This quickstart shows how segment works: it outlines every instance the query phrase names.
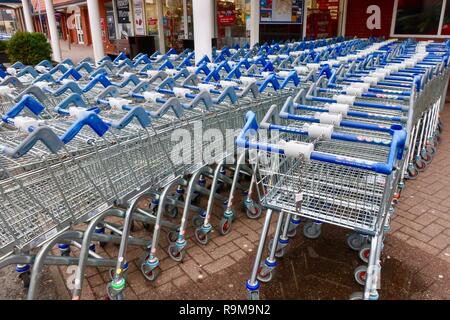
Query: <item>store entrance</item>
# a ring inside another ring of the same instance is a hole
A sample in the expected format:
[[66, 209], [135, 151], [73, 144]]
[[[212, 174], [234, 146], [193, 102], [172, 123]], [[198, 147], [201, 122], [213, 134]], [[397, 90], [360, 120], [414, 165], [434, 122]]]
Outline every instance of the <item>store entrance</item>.
[[306, 36], [307, 39], [313, 39], [334, 37], [339, 34], [339, 20], [341, 16], [342, 3], [340, 6], [340, 2], [345, 2], [342, 0], [309, 0], [307, 3], [307, 13]]

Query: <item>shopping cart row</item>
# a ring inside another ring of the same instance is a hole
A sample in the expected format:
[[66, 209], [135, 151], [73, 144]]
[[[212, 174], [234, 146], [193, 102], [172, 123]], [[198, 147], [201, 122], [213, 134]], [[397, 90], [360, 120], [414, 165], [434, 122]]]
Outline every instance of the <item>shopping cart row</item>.
[[[186, 248], [186, 232], [190, 214], [194, 212], [195, 238], [200, 244], [207, 244], [212, 226], [210, 222], [214, 202], [224, 203], [224, 210], [217, 228], [222, 235], [230, 232], [234, 217], [233, 200], [236, 189], [245, 192], [244, 207], [249, 218], [260, 217], [262, 209], [255, 197], [262, 185], [260, 170], [248, 162], [247, 153], [220, 149], [206, 160], [201, 157], [206, 149], [224, 145], [203, 140], [198, 132], [216, 131], [223, 141], [234, 141], [235, 130], [244, 126], [244, 115], [250, 111], [260, 120], [276, 117], [280, 121], [269, 125], [285, 134], [315, 137], [322, 153], [330, 154], [328, 162], [339, 161], [335, 179], [347, 179], [346, 190], [331, 190], [332, 184], [314, 178], [310, 186], [313, 193], [329, 189], [334, 203], [350, 193], [356, 180], [340, 168], [362, 157], [360, 170], [378, 170], [368, 180], [367, 194], [346, 202], [353, 211], [351, 221], [363, 219], [361, 231], [374, 230], [381, 197], [389, 197], [377, 174], [389, 177], [392, 166], [404, 143], [403, 131], [418, 123], [407, 120], [416, 108], [412, 102], [423, 97], [435, 98], [429, 88], [442, 82], [437, 77], [445, 77], [447, 58], [446, 49], [433, 45], [429, 54], [422, 45], [409, 42], [362, 40], [324, 41], [216, 51], [212, 63], [206, 58], [195, 65], [193, 52], [140, 55], [131, 60], [122, 55], [114, 60], [106, 58], [96, 64], [87, 59], [75, 65], [68, 60], [54, 67], [45, 61], [33, 68], [15, 63], [1, 84], [3, 124], [0, 134], [2, 149], [2, 251], [0, 265], [17, 264], [17, 270], [27, 282], [33, 264], [29, 294], [34, 299], [43, 264], [78, 264], [73, 297], [80, 298], [85, 266], [90, 265], [115, 267], [108, 289], [109, 298], [122, 299], [127, 270], [126, 251], [128, 245], [138, 245], [150, 248], [141, 263], [141, 270], [147, 279], [155, 280], [159, 271], [158, 246], [161, 227], [169, 230], [169, 256], [176, 261], [182, 261]], [[322, 221], [341, 225], [345, 219], [326, 220], [326, 208], [336, 216], [341, 210], [320, 198], [315, 211], [319, 216], [310, 213], [309, 230], [315, 235]], [[154, 225], [151, 241], [130, 237], [133, 221]], [[96, 244], [120, 243], [118, 260], [106, 259], [94, 252]], [[421, 138], [434, 133], [438, 110], [430, 111], [424, 98], [424, 112], [430, 112], [420, 126], [425, 132]], [[298, 215], [292, 211], [284, 222], [287, 235], [298, 223]], [[362, 203], [373, 200], [371, 212], [355, 213]], [[72, 231], [72, 226], [83, 221], [88, 225], [85, 232]], [[58, 243], [63, 256], [56, 257], [47, 254]], [[182, 210], [180, 224], [175, 224], [162, 217], [174, 217]], [[69, 255], [72, 246], [80, 248], [79, 259]], [[110, 216], [119, 217], [122, 223], [113, 225], [106, 219]], [[138, 205], [143, 198], [152, 200], [145, 210]], [[196, 200], [203, 196], [208, 200], [205, 209]], [[295, 164], [287, 162], [287, 170], [295, 170]], [[321, 176], [329, 168], [322, 168], [315, 175]], [[184, 157], [174, 157], [178, 149]], [[373, 154], [373, 159], [363, 159], [368, 154]], [[36, 255], [30, 254], [36, 248], [40, 249]], [[331, 142], [321, 142], [327, 136]], [[424, 119], [417, 111], [416, 118]], [[394, 185], [401, 179], [395, 176]]]
[[[418, 170], [422, 161], [431, 161], [436, 149], [440, 130], [439, 113], [443, 106], [448, 82], [448, 45], [425, 42], [417, 43], [408, 41], [401, 44], [395, 43], [387, 45], [389, 51], [377, 53], [358, 63], [331, 69], [323, 69], [323, 74], [307, 93], [300, 91], [295, 99], [290, 98], [279, 112], [275, 105], [259, 124], [252, 112], [247, 113], [247, 121], [237, 140], [237, 144], [247, 150], [258, 185], [260, 201], [267, 210], [255, 261], [247, 287], [251, 299], [258, 299], [260, 283], [271, 281], [279, 257], [285, 254], [289, 238], [293, 236], [302, 218], [306, 220], [303, 231], [306, 238], [315, 239], [320, 236], [322, 223], [327, 223], [352, 230], [347, 239], [350, 248], [356, 250], [364, 264], [354, 270], [355, 281], [364, 286], [364, 291], [352, 294], [350, 299], [378, 299], [380, 286], [380, 259], [385, 233], [389, 231], [389, 221], [394, 212], [394, 206], [404, 185], [403, 179], [416, 177], [412, 170]], [[274, 236], [268, 245], [269, 253], [267, 258], [261, 262], [271, 218], [274, 211], [279, 214]], [[258, 139], [258, 134], [262, 129], [267, 140]]]

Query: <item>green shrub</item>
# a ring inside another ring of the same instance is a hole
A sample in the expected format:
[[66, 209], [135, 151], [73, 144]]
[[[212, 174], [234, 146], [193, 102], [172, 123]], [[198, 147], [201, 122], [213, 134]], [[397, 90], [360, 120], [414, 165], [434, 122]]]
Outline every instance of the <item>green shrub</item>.
[[44, 34], [35, 32], [32, 33], [28, 32], [17, 32], [8, 42], [7, 47], [9, 60], [13, 63], [17, 61], [20, 61], [26, 65], [34, 65], [45, 59], [50, 60], [52, 51], [51, 47]]
[[6, 53], [7, 51], [8, 41], [4, 40], [3, 40], [1, 41], [0, 42], [0, 53]]

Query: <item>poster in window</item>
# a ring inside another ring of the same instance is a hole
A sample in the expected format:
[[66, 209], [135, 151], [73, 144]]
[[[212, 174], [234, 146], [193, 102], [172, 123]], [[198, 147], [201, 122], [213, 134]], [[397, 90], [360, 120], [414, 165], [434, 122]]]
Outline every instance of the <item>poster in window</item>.
[[260, 5], [260, 23], [284, 23], [282, 24], [288, 23], [301, 24], [303, 15], [303, 6], [304, 0], [261, 0]]
[[145, 33], [144, 22], [143, 5], [142, 0], [134, 0], [134, 13], [135, 27], [136, 35], [144, 35]]
[[396, 15], [395, 34], [414, 35], [438, 35], [439, 22], [443, 3], [443, 0], [399, 0]]
[[118, 23], [121, 23], [126, 24], [130, 23], [130, 12], [129, 0], [116, 0], [117, 8]]

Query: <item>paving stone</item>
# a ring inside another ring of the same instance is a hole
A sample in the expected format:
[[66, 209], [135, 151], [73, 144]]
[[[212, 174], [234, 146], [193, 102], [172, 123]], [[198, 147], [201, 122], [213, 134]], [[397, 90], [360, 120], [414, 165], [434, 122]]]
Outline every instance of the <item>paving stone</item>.
[[206, 277], [205, 273], [193, 259], [189, 261], [181, 264], [180, 263], [180, 267], [194, 282], [200, 281]]
[[189, 276], [185, 275], [183, 275], [171, 281], [177, 288], [183, 288], [189, 285], [192, 285], [193, 283]]
[[400, 231], [418, 240], [423, 242], [427, 242], [432, 239], [431, 238], [431, 237], [420, 232], [412, 229], [407, 226], [401, 228]]
[[200, 247], [198, 246], [193, 246], [193, 247], [189, 249], [188, 254], [200, 265], [205, 265], [213, 261], [213, 258]]
[[432, 223], [426, 227], [420, 232], [422, 232], [431, 237], [434, 237], [439, 234], [445, 230], [445, 227], [435, 223]]
[[104, 284], [105, 282], [101, 275], [99, 274], [95, 274], [95, 275], [88, 278], [87, 280], [90, 286], [93, 287], [97, 286], [101, 284]]
[[218, 272], [234, 264], [235, 264], [235, 262], [232, 258], [228, 256], [225, 256], [221, 258], [203, 267], [209, 274], [213, 274]]
[[230, 254], [231, 257], [237, 262], [238, 262], [243, 259], [247, 257], [247, 253], [244, 251], [240, 249]]
[[449, 245], [450, 245], [450, 237], [447, 236], [443, 234], [441, 234], [434, 237], [430, 242], [429, 240], [429, 244], [441, 250], [445, 248]]

